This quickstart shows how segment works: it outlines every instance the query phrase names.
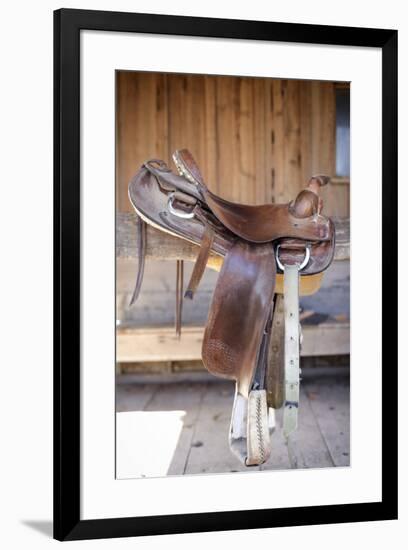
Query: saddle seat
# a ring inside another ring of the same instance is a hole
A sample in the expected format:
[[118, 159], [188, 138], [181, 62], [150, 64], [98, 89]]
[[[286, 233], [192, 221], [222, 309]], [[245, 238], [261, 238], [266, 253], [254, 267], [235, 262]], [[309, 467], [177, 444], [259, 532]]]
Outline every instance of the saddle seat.
[[309, 183], [309, 188], [300, 192], [294, 201], [288, 204], [281, 204], [247, 205], [229, 201], [217, 195], [209, 190], [193, 157], [187, 149], [176, 150], [173, 156], [174, 161], [180, 174], [192, 183], [203, 197], [207, 206], [221, 223], [237, 236], [247, 241], [257, 243], [266, 243], [290, 236], [307, 241], [327, 241], [331, 239], [331, 233], [330, 220], [320, 215], [322, 205], [317, 193], [320, 187], [328, 183], [329, 178], [325, 176], [313, 176]]
[[[304, 190], [301, 195], [289, 205], [289, 215], [287, 204], [280, 204], [248, 205], [231, 202], [219, 197], [205, 188], [204, 195], [208, 206], [218, 219], [232, 232], [244, 240], [256, 243], [264, 243], [283, 238], [290, 234], [292, 238], [299, 238], [312, 241], [324, 241], [329, 240], [329, 222], [319, 214], [317, 205], [318, 199], [317, 195], [312, 191]], [[304, 205], [307, 201], [308, 211], [314, 209], [315, 223], [311, 225], [310, 214], [302, 216], [307, 210]], [[298, 216], [300, 211], [302, 217]]]

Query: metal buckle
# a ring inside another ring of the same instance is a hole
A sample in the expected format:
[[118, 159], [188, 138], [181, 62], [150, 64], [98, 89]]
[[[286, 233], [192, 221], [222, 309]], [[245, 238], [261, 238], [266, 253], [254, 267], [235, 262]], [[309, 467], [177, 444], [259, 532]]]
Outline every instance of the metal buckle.
[[167, 204], [167, 207], [170, 213], [175, 216], [180, 218], [187, 219], [192, 219], [194, 216], [194, 210], [190, 213], [178, 210], [173, 206], [173, 202], [174, 192], [170, 194]]
[[[299, 264], [298, 270], [301, 271], [308, 263], [310, 259], [310, 246], [308, 243], [305, 248], [305, 256], [301, 264]], [[279, 258], [279, 250], [281, 246], [279, 243], [276, 248], [276, 261], [281, 271], [285, 271], [285, 267], [281, 262]]]

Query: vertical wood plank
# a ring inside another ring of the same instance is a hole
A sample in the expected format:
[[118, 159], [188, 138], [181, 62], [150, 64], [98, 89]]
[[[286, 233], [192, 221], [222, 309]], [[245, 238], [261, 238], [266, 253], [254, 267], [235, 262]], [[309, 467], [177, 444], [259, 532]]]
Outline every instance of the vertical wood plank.
[[330, 184], [322, 189], [321, 194], [324, 205], [324, 213], [329, 216], [348, 218], [350, 217], [350, 185], [348, 180], [336, 180], [335, 177]]
[[254, 79], [248, 78], [239, 78], [239, 104], [235, 106], [235, 133], [237, 137], [237, 154], [239, 165], [239, 201], [246, 204], [253, 204], [255, 200], [255, 187], [256, 183], [255, 176], [255, 140], [256, 132], [254, 126], [254, 112], [253, 89]]
[[274, 203], [284, 202], [285, 198], [284, 192], [285, 182], [284, 127], [284, 89], [285, 83], [280, 80], [272, 80], [271, 85], [271, 98], [269, 114], [269, 122], [272, 134], [272, 179], [273, 201]]
[[301, 184], [305, 186], [313, 174], [312, 161], [312, 144], [313, 140], [312, 121], [312, 96], [311, 81], [302, 81], [299, 83], [300, 117], [300, 172]]
[[132, 211], [127, 195], [127, 187], [130, 180], [139, 167], [146, 159], [156, 157], [168, 160], [168, 128], [167, 105], [167, 86], [165, 74], [157, 73], [122, 72], [117, 72], [117, 118], [116, 122], [117, 142], [116, 172], [117, 184], [117, 210], [122, 211]]
[[[310, 146], [310, 170], [311, 174], [321, 173], [329, 175], [332, 177], [335, 176], [336, 154], [335, 142], [336, 128], [335, 83], [311, 81], [310, 85], [311, 101], [311, 126], [312, 130]], [[332, 184], [322, 190], [322, 195], [324, 206], [324, 212], [328, 215], [347, 216], [349, 213], [348, 203], [349, 205], [348, 187], [344, 186], [340, 187], [334, 184]]]
[[305, 392], [308, 396], [311, 407], [335, 466], [350, 466], [350, 390], [349, 377], [339, 377], [335, 377], [317, 378], [305, 381]]
[[313, 173], [322, 173], [330, 175], [335, 175], [335, 101], [334, 84], [330, 82], [311, 81], [311, 88], [312, 127], [311, 154], [312, 161], [311, 166]]
[[238, 79], [227, 77], [218, 77], [216, 83], [216, 114], [217, 134], [218, 138], [217, 145], [218, 179], [220, 188], [218, 192], [222, 193], [223, 197], [229, 200], [240, 201], [240, 196], [239, 151], [237, 145], [237, 131], [235, 121], [236, 112], [239, 107], [239, 83]]
[[267, 147], [270, 137], [269, 132], [267, 128], [265, 96], [267, 92], [268, 79], [256, 78], [253, 81], [253, 108], [254, 130], [254, 171], [255, 175], [253, 204], [263, 204], [269, 202], [268, 198], [270, 186], [270, 175], [267, 171], [268, 162], [267, 161]]
[[300, 94], [299, 81], [295, 80], [287, 80], [285, 88], [284, 103], [284, 175], [284, 189], [283, 193], [285, 202], [293, 199], [304, 185], [301, 180], [300, 161], [300, 103], [299, 98]]
[[203, 113], [200, 107], [197, 95], [197, 78], [202, 78], [188, 75], [171, 75], [168, 80], [169, 132], [169, 147], [171, 151], [188, 147], [199, 164], [202, 162], [202, 142], [204, 129], [203, 126]]
[[322, 189], [321, 193], [324, 205], [324, 214], [345, 217], [349, 217], [349, 187], [347, 183], [335, 181], [335, 159], [336, 153], [335, 146], [336, 124], [335, 97], [335, 83], [312, 81], [304, 81], [300, 83], [301, 89], [300, 99], [301, 141], [301, 178], [305, 184], [312, 174], [323, 173], [332, 177], [333, 181], [330, 185]]
[[331, 456], [311, 408], [310, 401], [305, 390], [301, 387], [299, 408], [298, 429], [290, 435], [288, 442], [288, 448], [291, 464], [293, 469], [304, 468], [314, 468], [333, 467], [334, 463]]
[[204, 121], [205, 127], [204, 137], [205, 169], [205, 177], [208, 184], [211, 189], [215, 189], [219, 193], [219, 183], [217, 179], [218, 170], [217, 147], [217, 142], [218, 138], [216, 124], [216, 81], [217, 77], [211, 76], [204, 76], [204, 107], [205, 117]]
[[[335, 84], [326, 82], [251, 78], [128, 72], [117, 73], [117, 91], [116, 194], [117, 206], [120, 211], [130, 211], [127, 190], [128, 181], [146, 158], [160, 157], [170, 164], [172, 150], [187, 146], [193, 153], [210, 188], [227, 199], [254, 204], [289, 201], [305, 185], [312, 174], [318, 172], [333, 175], [335, 168]], [[348, 215], [348, 186], [338, 186], [326, 192], [325, 212], [340, 215]]]
[[300, 147], [300, 89], [298, 81], [286, 80], [272, 80], [272, 87], [270, 109], [268, 118], [272, 134], [272, 185], [274, 202], [287, 202], [293, 198], [302, 187], [300, 164], [301, 160]]
[[273, 93], [274, 80], [269, 78], [264, 80], [264, 96], [263, 100], [264, 106], [264, 115], [265, 121], [263, 141], [264, 140], [265, 163], [264, 168], [265, 172], [264, 189], [265, 203], [271, 203], [275, 202], [275, 161], [274, 157], [275, 151], [275, 128], [273, 122], [273, 104], [274, 100]]
[[216, 136], [215, 131], [215, 85], [210, 77], [198, 75], [168, 75], [168, 84], [169, 150], [171, 154], [175, 149], [188, 148], [196, 160], [210, 188], [214, 188], [216, 184], [216, 163], [214, 164]]

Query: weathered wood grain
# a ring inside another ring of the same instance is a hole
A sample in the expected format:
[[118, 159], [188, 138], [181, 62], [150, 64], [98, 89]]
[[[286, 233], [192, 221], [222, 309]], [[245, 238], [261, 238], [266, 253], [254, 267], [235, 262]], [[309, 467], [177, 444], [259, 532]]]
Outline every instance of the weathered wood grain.
[[[245, 468], [228, 449], [228, 434], [234, 391], [234, 383], [215, 379], [211, 382], [164, 382], [119, 384], [117, 395], [117, 415], [120, 432], [117, 444], [117, 456], [119, 467], [122, 463], [127, 477], [138, 477], [147, 471], [147, 477], [154, 475], [148, 454], [153, 450], [165, 452], [168, 457], [168, 467], [158, 475], [172, 475], [216, 473], [245, 472], [250, 476], [253, 471], [299, 468], [318, 468], [348, 465], [350, 461], [349, 410], [349, 380], [347, 376], [315, 375], [311, 368], [302, 384], [301, 399], [299, 413], [299, 429], [286, 441], [282, 432], [282, 409], [276, 411], [276, 425], [272, 438], [272, 454], [267, 463], [259, 467]], [[155, 426], [155, 431], [141, 442], [137, 432], [141, 420], [131, 415], [126, 423], [121, 422], [121, 415], [131, 414], [139, 411], [144, 412], [146, 422]], [[179, 436], [172, 440], [167, 437], [166, 412], [171, 422], [175, 415], [180, 415], [182, 426]], [[161, 416], [163, 423], [154, 423], [154, 416], [158, 412]], [[140, 453], [141, 444], [145, 452]]]
[[[160, 259], [165, 260], [184, 259], [188, 261], [193, 261], [197, 258], [198, 249], [197, 245], [175, 237], [149, 226], [147, 229], [146, 252], [146, 259]], [[124, 213], [118, 212], [116, 218], [116, 257], [119, 259], [136, 259], [138, 253], [136, 233], [136, 221], [137, 215], [133, 213]], [[349, 219], [335, 219], [336, 233], [336, 240], [335, 259], [347, 259], [349, 256]], [[219, 262], [218, 256], [213, 253], [210, 257], [209, 268], [213, 265], [217, 266]]]
[[149, 158], [161, 158], [169, 162], [168, 120], [167, 93], [168, 89], [167, 80], [167, 75], [160, 73], [117, 71], [116, 94], [117, 98], [116, 109], [116, 202], [118, 211], [132, 211], [128, 198], [127, 189], [129, 181], [143, 162]]
[[[128, 183], [141, 164], [149, 158], [160, 158], [170, 163], [173, 149], [188, 147], [197, 159], [210, 188], [228, 199], [255, 204], [286, 201], [302, 188], [313, 173], [335, 174], [335, 84], [329, 82], [260, 78], [192, 75], [122, 71], [117, 71], [116, 138], [116, 195], [118, 211], [130, 211], [127, 190]], [[340, 216], [349, 216], [349, 199], [347, 186], [338, 186], [327, 195], [326, 211]]]
[[310, 405], [310, 402], [304, 389], [301, 386], [298, 417], [298, 429], [289, 436], [288, 441], [288, 446], [289, 456], [292, 468], [296, 469], [330, 467], [335, 466], [324, 438], [317, 423]]
[[216, 141], [215, 136], [215, 88], [213, 80], [203, 75], [168, 75], [168, 116], [169, 138], [169, 153], [172, 154], [175, 150], [187, 147], [192, 151], [205, 179], [211, 188], [216, 184], [217, 166], [215, 154]]
[[[182, 329], [181, 340], [176, 337], [174, 327], [129, 328], [118, 328], [116, 339], [116, 362], [125, 362], [174, 361], [188, 361], [200, 359], [204, 328], [187, 326]], [[350, 353], [350, 325], [346, 322], [331, 323], [327, 322], [316, 326], [308, 325], [303, 325], [303, 342], [301, 350], [301, 356], [315, 356], [344, 355]]]
[[155, 392], [159, 390], [158, 386], [146, 384], [116, 384], [116, 412], [124, 412], [138, 410], [144, 410], [145, 407], [152, 398]]
[[276, 80], [271, 81], [270, 100], [268, 119], [271, 130], [271, 148], [270, 153], [272, 177], [272, 201], [277, 203], [286, 201], [285, 190], [285, 128], [284, 119], [285, 106], [283, 98], [283, 92], [286, 81]]
[[[234, 382], [215, 382], [207, 385], [207, 390], [204, 395], [195, 427], [192, 445], [184, 473], [189, 474], [201, 474], [213, 472], [241, 472], [248, 471], [230, 451], [228, 441], [229, 426], [232, 408], [234, 392]], [[253, 469], [259, 470], [259, 466]]]
[[254, 117], [252, 79], [239, 77], [219, 77], [216, 81], [216, 109], [217, 143], [218, 189], [226, 199], [236, 201], [254, 203], [255, 180]]
[[284, 94], [283, 99], [285, 104], [284, 113], [284, 132], [283, 136], [284, 142], [284, 186], [282, 194], [283, 201], [288, 200], [296, 196], [300, 189], [306, 185], [307, 181], [302, 181], [301, 173], [300, 138], [300, 122], [301, 118], [300, 107], [300, 95], [299, 90], [300, 82], [296, 80], [288, 80], [283, 90]]
[[179, 383], [175, 384], [160, 385], [159, 390], [155, 393], [153, 398], [144, 410], [149, 411], [161, 410], [159, 411], [183, 411], [184, 413], [182, 418], [183, 426], [166, 475], [178, 475], [185, 472], [186, 467], [192, 445], [195, 432], [195, 427], [197, 423], [203, 397], [206, 391], [206, 384], [192, 383]]
[[335, 177], [331, 179], [330, 184], [322, 188], [320, 193], [324, 204], [324, 211], [328, 216], [337, 217], [348, 217], [350, 212], [350, 178], [337, 178]]
[[339, 377], [327, 377], [326, 375], [325, 379], [313, 378], [309, 379], [305, 379], [303, 386], [313, 412], [333, 461], [336, 466], [350, 466], [350, 402], [349, 379], [347, 376]]
[[[153, 227], [148, 225], [147, 229], [146, 248], [146, 259], [167, 260], [183, 259], [189, 261], [194, 261], [197, 256], [199, 248], [198, 246], [182, 239], [174, 237]], [[133, 213], [117, 213], [116, 220], [116, 259], [136, 259], [138, 254], [137, 224], [136, 226], [137, 215]], [[218, 256], [212, 253], [211, 258], [215, 258]]]
[[271, 438], [271, 454], [267, 462], [259, 467], [260, 470], [275, 470], [290, 469], [291, 465], [288, 450], [288, 446], [282, 430], [282, 417], [283, 409], [277, 410], [270, 410], [270, 414], [275, 414], [275, 426]]
[[173, 327], [169, 327], [161, 328], [157, 327], [147, 328], [118, 328], [116, 334], [116, 361], [121, 363], [130, 362], [139, 362], [162, 361], [172, 360], [173, 361], [188, 361], [201, 359], [201, 350], [203, 337], [204, 327], [191, 327], [183, 327], [180, 340], [177, 337]]
[[321, 173], [333, 176], [335, 173], [335, 126], [336, 122], [335, 115], [335, 85], [333, 82], [311, 81], [311, 117], [310, 121], [312, 129], [312, 133], [310, 145], [311, 149], [311, 169], [312, 173]]

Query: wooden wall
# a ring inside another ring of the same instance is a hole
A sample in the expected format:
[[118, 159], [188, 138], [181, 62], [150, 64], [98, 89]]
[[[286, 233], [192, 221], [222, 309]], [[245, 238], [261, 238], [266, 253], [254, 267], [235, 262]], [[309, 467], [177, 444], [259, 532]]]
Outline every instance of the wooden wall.
[[[171, 165], [171, 153], [178, 148], [188, 147], [195, 157], [210, 188], [227, 199], [253, 204], [288, 201], [303, 187], [313, 173], [335, 174], [335, 84], [330, 82], [284, 80], [252, 78], [129, 72], [117, 72], [117, 149], [116, 153], [117, 207], [119, 211], [132, 211], [127, 196], [127, 184], [144, 160], [151, 158], [161, 158]], [[348, 186], [338, 180], [325, 194], [325, 212], [331, 215], [348, 216]]]

